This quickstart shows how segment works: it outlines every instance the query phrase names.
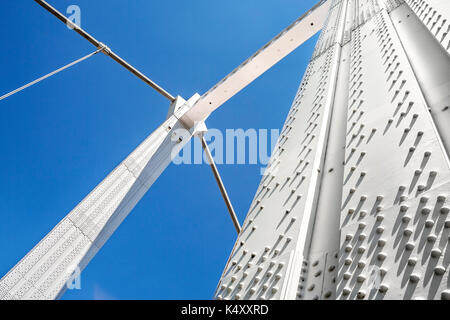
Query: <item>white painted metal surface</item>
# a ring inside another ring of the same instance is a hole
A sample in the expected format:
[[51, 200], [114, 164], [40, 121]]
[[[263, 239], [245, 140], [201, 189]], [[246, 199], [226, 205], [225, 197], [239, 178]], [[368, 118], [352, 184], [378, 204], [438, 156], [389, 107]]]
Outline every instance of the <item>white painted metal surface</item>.
[[[448, 126], [449, 66], [448, 54], [444, 34], [449, 12], [448, 1], [430, 0], [355, 0], [335, 0], [330, 2], [330, 11], [315, 51], [285, 124], [267, 174], [262, 180], [215, 294], [220, 299], [450, 299], [450, 176], [449, 155], [445, 148], [450, 130]], [[428, 30], [424, 30], [419, 18]]]
[[[437, 40], [432, 32], [430, 37], [430, 30], [425, 24], [421, 23], [420, 18], [413, 12], [409, 6], [405, 4], [390, 13], [391, 19], [407, 55], [409, 61], [422, 91], [432, 117], [447, 153], [450, 154], [450, 130], [447, 129], [450, 122], [450, 55], [448, 51], [443, 50], [442, 43]], [[447, 12], [450, 12], [450, 2], [446, 2]], [[445, 18], [441, 25], [445, 25]], [[450, 25], [448, 25], [448, 32], [450, 32]]]
[[[237, 240], [216, 292], [216, 297], [220, 299], [296, 299], [301, 272], [307, 264], [312, 228], [314, 224], [319, 186], [322, 173], [320, 169], [323, 164], [334, 99], [334, 93], [337, 82], [338, 66], [340, 48], [336, 34], [343, 28], [338, 19], [342, 5], [340, 2], [330, 1], [331, 14], [324, 27], [323, 35], [316, 47], [316, 52], [320, 50], [324, 54], [317, 55], [310, 63], [281, 133], [280, 138], [265, 174], [257, 191], [243, 226], [243, 231]], [[275, 268], [281, 259], [284, 267], [279, 270]]]
[[[351, 75], [348, 128], [346, 150], [344, 182], [341, 211], [341, 244], [337, 285], [337, 296], [342, 299], [440, 299], [448, 287], [448, 257], [434, 254], [432, 250], [450, 250], [448, 239], [449, 230], [444, 228], [444, 222], [448, 217], [448, 210], [444, 209], [448, 203], [450, 175], [448, 158], [409, 60], [391, 18], [398, 7], [392, 7], [388, 10], [382, 8], [352, 31]], [[371, 272], [377, 270], [379, 285], [375, 285], [371, 280]]]
[[[170, 106], [167, 120], [154, 132], [90, 194], [5, 276], [0, 281], [0, 299], [52, 299], [60, 297], [66, 289], [66, 283], [77, 268], [82, 270], [112, 234], [170, 162], [172, 158], [196, 132], [199, 126], [204, 126], [204, 121], [209, 115], [214, 110], [317, 32], [321, 28], [328, 9], [328, 1], [321, 1], [318, 5], [296, 21], [202, 97], [196, 95], [187, 102], [179, 97]], [[184, 128], [190, 130], [184, 136], [174, 137], [178, 130]]]
[[[152, 134], [0, 281], [0, 299], [54, 299], [64, 292], [66, 282], [77, 267], [84, 268], [170, 162], [171, 158], [196, 132], [206, 118], [217, 108], [320, 29], [327, 15], [326, 22], [265, 174], [257, 191], [214, 296], [221, 299], [450, 299], [450, 208], [449, 113], [448, 32], [449, 2], [444, 0], [330, 0], [298, 20], [200, 98], [197, 94], [187, 103], [179, 97], [171, 107], [167, 120]], [[426, 44], [435, 59], [431, 62], [413, 40]], [[175, 129], [189, 128], [189, 133], [176, 137]]]
[[409, 7], [414, 11], [417, 16], [429, 30], [433, 36], [450, 55], [450, 2], [447, 0], [405, 0]]
[[175, 112], [139, 146], [115, 169], [76, 207], [8, 273], [0, 281], [0, 299], [54, 299], [59, 297], [66, 291], [66, 284], [77, 269], [83, 270], [89, 262], [126, 217], [149, 188], [170, 163], [172, 159], [190, 139], [194, 132], [186, 131], [179, 119], [192, 105], [200, 96], [196, 95], [187, 102], [178, 97], [174, 103]]

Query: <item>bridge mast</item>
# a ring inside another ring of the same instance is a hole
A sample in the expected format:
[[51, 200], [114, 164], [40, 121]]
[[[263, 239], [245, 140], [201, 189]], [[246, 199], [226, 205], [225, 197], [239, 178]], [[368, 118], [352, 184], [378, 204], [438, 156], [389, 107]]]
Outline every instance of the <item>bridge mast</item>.
[[450, 2], [442, 0], [332, 0], [328, 18], [283, 128], [281, 135], [267, 171], [260, 184], [216, 290], [215, 298], [223, 299], [450, 299], [448, 267], [450, 263], [450, 171], [449, 162], [450, 140], [450, 57]]

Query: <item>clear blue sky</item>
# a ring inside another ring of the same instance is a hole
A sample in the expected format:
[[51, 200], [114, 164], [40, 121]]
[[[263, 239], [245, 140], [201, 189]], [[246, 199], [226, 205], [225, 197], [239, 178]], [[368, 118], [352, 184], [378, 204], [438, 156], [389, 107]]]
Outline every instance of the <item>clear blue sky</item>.
[[[0, 102], [0, 277], [12, 267], [150, 133], [163, 121], [167, 113], [168, 101], [103, 54], [96, 56], [54, 77]], [[170, 165], [82, 274], [82, 290], [67, 291], [63, 299], [211, 299], [235, 239], [235, 232], [209, 167], [205, 165]], [[231, 0], [227, 1], [195, 0], [129, 0], [48, 0], [59, 10], [65, 12], [68, 5], [77, 4], [81, 8], [83, 28], [173, 94], [188, 98], [197, 92], [202, 94], [312, 6], [316, 0]], [[0, 52], [0, 95], [93, 51], [93, 46], [31, 0], [15, 0], [4, 4], [0, 12], [2, 48]], [[316, 37], [302, 46], [215, 112], [207, 122], [207, 126], [224, 130], [228, 128], [281, 128], [313, 50]], [[219, 168], [239, 218], [242, 223], [259, 182], [261, 165], [220, 165]]]

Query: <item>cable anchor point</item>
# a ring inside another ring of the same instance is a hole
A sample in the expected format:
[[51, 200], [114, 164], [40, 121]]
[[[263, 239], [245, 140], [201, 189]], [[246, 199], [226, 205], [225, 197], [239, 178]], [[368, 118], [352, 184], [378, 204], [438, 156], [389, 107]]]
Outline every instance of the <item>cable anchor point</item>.
[[98, 48], [99, 52], [103, 52], [105, 54], [109, 56], [111, 52], [111, 50], [108, 46], [101, 42], [99, 42], [99, 44], [97, 48]]

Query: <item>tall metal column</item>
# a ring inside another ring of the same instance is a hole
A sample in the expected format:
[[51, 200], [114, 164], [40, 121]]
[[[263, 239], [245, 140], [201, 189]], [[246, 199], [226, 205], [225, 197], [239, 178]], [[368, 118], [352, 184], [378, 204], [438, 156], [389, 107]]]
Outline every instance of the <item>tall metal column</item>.
[[[445, 0], [322, 0], [201, 97], [196, 95], [187, 102], [161, 91], [172, 103], [167, 120], [134, 151], [0, 281], [0, 299], [52, 299], [60, 297], [73, 273], [85, 267], [187, 141], [200, 130], [200, 126], [212, 112], [313, 35], [319, 28], [323, 30], [285, 123], [275, 151], [255, 196], [219, 283], [214, 297], [223, 299], [450, 299], [449, 267], [450, 263], [450, 63], [450, 2]], [[75, 30], [92, 41], [97, 41], [80, 29]], [[44, 1], [35, 0], [58, 16]], [[157, 89], [155, 85], [139, 73], [139, 77]], [[120, 63], [135, 74], [136, 70], [127, 64]], [[327, 10], [329, 16], [322, 28]]]
[[191, 138], [194, 132], [185, 130], [179, 119], [200, 97], [196, 95], [187, 102], [178, 96], [171, 109], [175, 112], [122, 162], [81, 202], [20, 261], [0, 280], [0, 299], [57, 299], [64, 293], [73, 274], [84, 269], [90, 261], [114, 232], [158, 177], [170, 163], [172, 159]]
[[[334, 0], [325, 26], [284, 126], [269, 168], [258, 189], [215, 294], [217, 299], [450, 299], [448, 267], [450, 263], [450, 170], [448, 152], [448, 113], [450, 79], [447, 40], [450, 3], [444, 0]], [[430, 47], [433, 59], [427, 59], [426, 51]]]
[[[325, 20], [330, 3], [326, 0], [321, 0], [213, 87], [202, 96], [196, 94], [187, 102], [180, 97], [173, 97], [86, 32], [70, 22], [60, 13], [43, 0], [35, 0], [64, 22], [72, 26], [74, 30], [159, 92], [172, 102], [166, 121], [156, 130], [92, 192], [7, 274], [0, 279], [0, 299], [50, 299], [59, 298], [65, 291], [67, 282], [84, 268], [167, 166], [175, 155], [192, 136], [201, 134], [206, 128], [204, 122], [212, 112], [274, 65], [320, 30]], [[214, 164], [211, 164], [237, 231], [242, 231]], [[212, 162], [205, 140], [203, 144]]]
[[344, 30], [344, 22], [338, 18], [345, 14], [346, 4], [340, 1], [331, 1], [330, 12], [315, 51], [281, 133], [279, 140], [266, 172], [257, 191], [239, 237], [230, 258], [216, 292], [216, 297], [220, 299], [295, 299], [300, 293], [299, 284], [305, 280], [302, 271], [308, 267], [308, 259], [316, 216], [324, 165], [334, 106], [336, 88], [338, 84], [341, 54], [342, 49], [340, 44]]

